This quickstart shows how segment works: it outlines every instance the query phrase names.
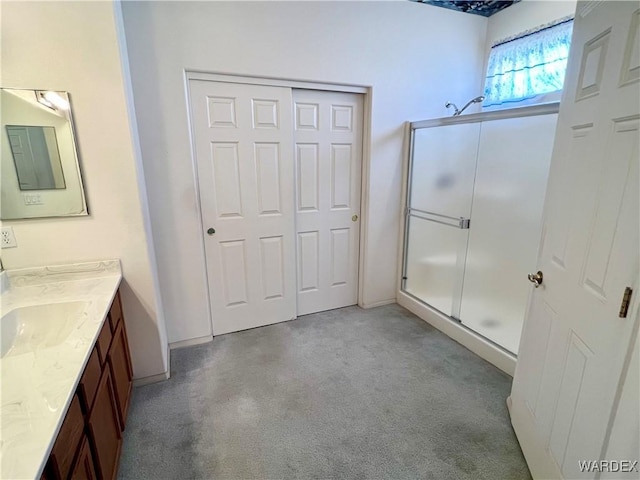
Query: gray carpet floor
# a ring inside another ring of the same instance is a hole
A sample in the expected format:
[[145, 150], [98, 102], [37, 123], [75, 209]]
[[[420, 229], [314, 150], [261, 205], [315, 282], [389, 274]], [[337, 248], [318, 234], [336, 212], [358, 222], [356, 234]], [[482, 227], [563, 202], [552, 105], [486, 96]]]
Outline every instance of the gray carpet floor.
[[373, 479], [531, 479], [517, 441], [511, 427], [505, 402], [510, 390], [511, 378], [396, 304], [368, 310], [352, 307], [304, 316], [293, 321], [217, 337], [207, 344], [172, 351], [172, 377], [168, 381], [134, 389], [124, 441], [119, 473], [120, 479], [267, 479], [292, 478]]

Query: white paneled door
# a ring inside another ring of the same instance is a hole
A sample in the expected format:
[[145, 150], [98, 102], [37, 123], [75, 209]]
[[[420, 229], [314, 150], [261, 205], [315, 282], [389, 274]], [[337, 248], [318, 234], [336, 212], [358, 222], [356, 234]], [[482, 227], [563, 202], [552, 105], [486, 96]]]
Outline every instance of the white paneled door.
[[191, 79], [189, 85], [191, 126], [199, 188], [213, 333], [217, 335], [289, 320], [299, 315], [357, 304], [363, 109], [362, 95], [326, 91], [294, 90], [288, 87], [219, 82]]
[[362, 148], [363, 108], [362, 95], [356, 94], [309, 90], [293, 90], [296, 181], [296, 244], [298, 257], [297, 266], [297, 314], [301, 315], [357, 304]]
[[213, 334], [217, 335], [293, 319], [296, 315], [294, 211], [294, 173], [292, 131], [292, 101], [290, 88], [190, 80], [189, 84], [192, 130], [198, 177], [213, 328]]
[[[635, 458], [606, 458], [607, 445], [616, 445], [614, 418], [622, 397], [618, 395], [627, 368], [638, 369], [629, 363], [637, 360], [630, 350], [632, 335], [637, 335], [639, 283], [639, 178], [640, 64], [638, 42], [640, 12], [637, 1], [578, 2], [564, 94], [560, 109], [545, 206], [543, 238], [538, 267], [543, 274], [541, 287], [533, 289], [522, 338], [511, 398], [512, 422], [534, 478], [597, 478], [594, 461], [626, 461], [637, 461], [637, 425], [627, 424], [625, 434], [636, 441]], [[626, 287], [634, 289], [626, 316], [620, 314]], [[632, 474], [620, 473], [620, 477], [639, 478], [636, 470]], [[638, 389], [630, 402], [638, 408]], [[605, 468], [616, 468], [615, 462]]]

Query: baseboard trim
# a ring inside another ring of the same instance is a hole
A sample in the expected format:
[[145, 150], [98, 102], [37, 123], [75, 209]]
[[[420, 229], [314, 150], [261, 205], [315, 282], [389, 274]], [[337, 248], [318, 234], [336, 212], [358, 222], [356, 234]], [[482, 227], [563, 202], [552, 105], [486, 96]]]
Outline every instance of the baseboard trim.
[[162, 373], [150, 376], [139, 378], [133, 379], [133, 386], [138, 387], [147, 385], [161, 382], [170, 379], [170, 370]]
[[194, 338], [171, 343], [170, 342], [169, 347], [172, 351], [174, 349], [181, 348], [198, 345], [202, 344], [207, 343], [213, 340], [213, 335], [208, 335], [206, 336], [198, 337]]
[[414, 298], [399, 290], [397, 299], [397, 303], [410, 311], [429, 324], [442, 332], [471, 351], [509, 375], [513, 376], [515, 371], [516, 361], [516, 357], [499, 348], [480, 336], [452, 320], [436, 310], [420, 302]]
[[396, 303], [396, 299], [388, 299], [390, 300], [386, 300], [372, 303], [365, 303], [359, 304], [360, 307], [364, 309], [368, 309]]

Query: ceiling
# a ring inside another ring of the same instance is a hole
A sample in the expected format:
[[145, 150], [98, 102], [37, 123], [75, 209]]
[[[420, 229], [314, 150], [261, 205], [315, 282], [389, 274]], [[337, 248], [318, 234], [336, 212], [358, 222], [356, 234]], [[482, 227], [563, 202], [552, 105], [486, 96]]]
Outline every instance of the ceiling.
[[488, 17], [522, 0], [475, 0], [471, 1], [455, 0], [410, 0], [417, 2], [441, 7], [459, 11]]

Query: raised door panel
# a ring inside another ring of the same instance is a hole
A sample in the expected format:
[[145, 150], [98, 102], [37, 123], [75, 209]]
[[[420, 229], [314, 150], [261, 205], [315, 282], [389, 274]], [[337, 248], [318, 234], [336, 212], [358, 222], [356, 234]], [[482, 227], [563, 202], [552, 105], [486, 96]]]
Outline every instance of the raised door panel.
[[237, 240], [233, 241], [220, 242], [220, 259], [222, 267], [225, 304], [226, 307], [234, 307], [248, 304], [249, 300], [248, 292], [250, 287], [248, 283], [246, 252], [246, 240]]
[[349, 209], [352, 197], [351, 190], [351, 174], [353, 162], [354, 162], [352, 145], [348, 144], [331, 144], [331, 204], [330, 208], [333, 210], [340, 209]]
[[317, 231], [303, 232], [298, 234], [298, 287], [300, 292], [314, 291], [319, 289], [319, 236]]
[[238, 144], [226, 142], [211, 142], [211, 160], [213, 179], [215, 190], [217, 213], [219, 217], [243, 217], [242, 197], [240, 177]]
[[255, 166], [257, 175], [258, 199], [259, 205], [258, 212], [260, 216], [269, 215], [282, 215], [281, 200], [280, 171], [281, 159], [279, 145], [276, 143], [256, 143], [254, 146], [254, 152]]
[[71, 480], [93, 480], [98, 478], [96, 474], [93, 458], [87, 437], [83, 436], [81, 448], [69, 478]]
[[78, 386], [78, 392], [83, 410], [87, 414], [89, 413], [93, 404], [101, 376], [102, 370], [98, 354], [97, 347], [94, 347], [86, 366]]
[[331, 263], [330, 285], [335, 286], [345, 285], [350, 280], [349, 275], [349, 259], [351, 250], [349, 228], [331, 229]]
[[108, 367], [103, 373], [97, 392], [95, 401], [88, 420], [88, 429], [98, 476], [104, 480], [114, 479], [116, 474], [122, 441], [122, 437], [112, 379]]
[[126, 420], [132, 388], [132, 373], [129, 358], [129, 352], [126, 334], [124, 326], [124, 322], [121, 322], [116, 331], [108, 356], [108, 363], [113, 382], [115, 397], [118, 413], [119, 422], [121, 430], [125, 429]]
[[96, 345], [99, 360], [101, 365], [105, 363], [107, 359], [107, 355], [112, 338], [111, 326], [109, 321], [105, 321], [100, 332]]
[[282, 236], [260, 238], [260, 255], [262, 271], [263, 300], [277, 299], [281, 298], [285, 295], [284, 256], [283, 240]]
[[122, 310], [120, 297], [119, 290], [115, 295], [109, 314], [109, 319], [112, 332], [115, 332], [118, 324], [122, 319]]
[[297, 184], [298, 211], [319, 211], [319, 174], [318, 170], [319, 166], [319, 150], [317, 144], [296, 144], [296, 163], [298, 175]]

